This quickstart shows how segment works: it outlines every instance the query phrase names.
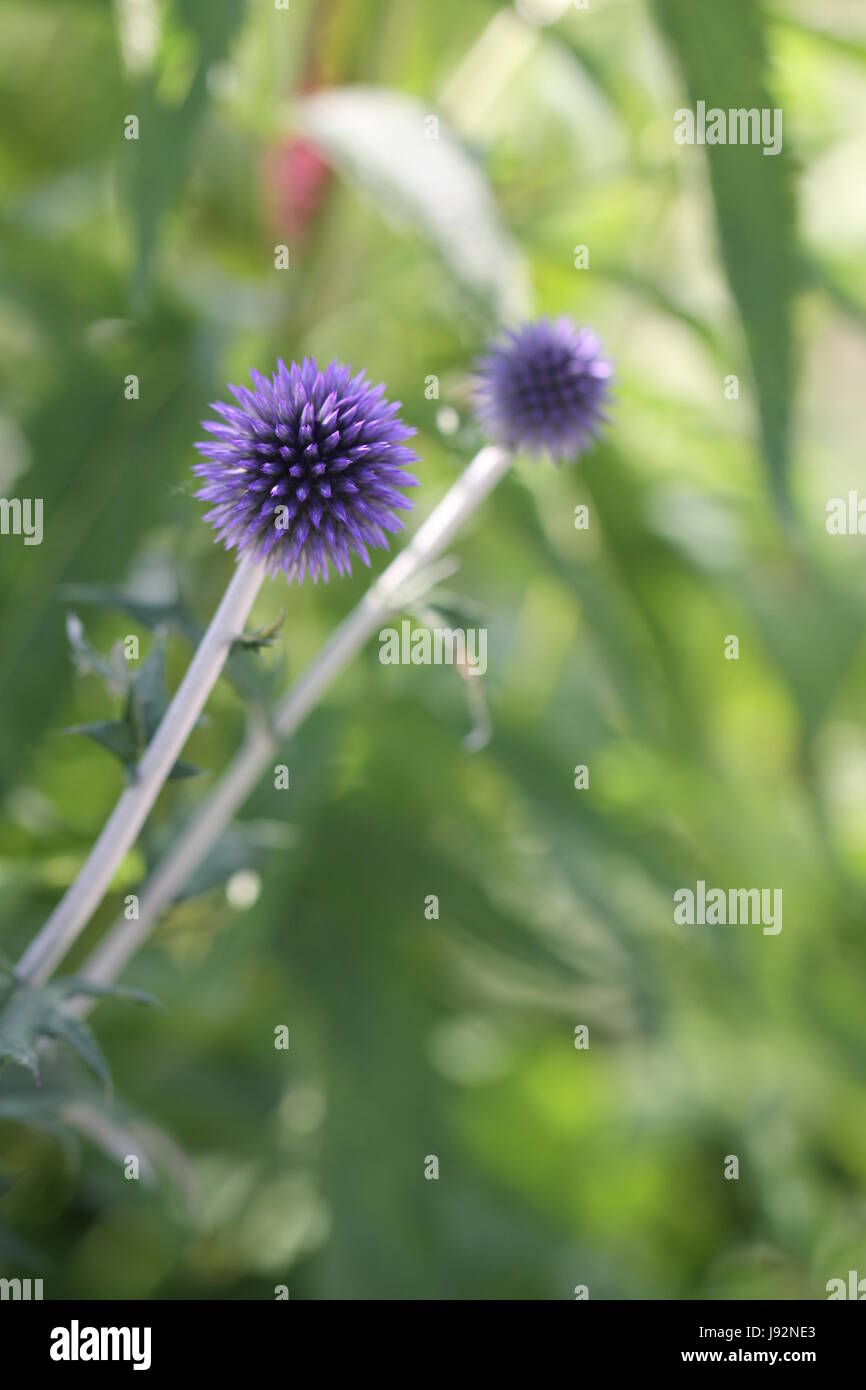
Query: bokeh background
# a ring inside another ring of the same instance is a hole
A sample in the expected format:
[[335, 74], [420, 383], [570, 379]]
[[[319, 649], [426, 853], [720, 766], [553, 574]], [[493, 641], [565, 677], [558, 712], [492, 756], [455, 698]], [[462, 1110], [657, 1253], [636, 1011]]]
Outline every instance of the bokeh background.
[[[41, 1088], [11, 1062], [0, 1070], [0, 1274], [44, 1277], [46, 1297], [272, 1298], [279, 1283], [295, 1298], [572, 1298], [579, 1283], [594, 1297], [823, 1297], [827, 1279], [866, 1269], [866, 722], [864, 537], [827, 535], [825, 503], [863, 485], [864, 297], [866, 20], [847, 0], [591, 0], [587, 10], [553, 0], [293, 0], [287, 13], [266, 0], [4, 0], [0, 52], [2, 252], [0, 263], [0, 494], [45, 499], [43, 545], [0, 537], [0, 948], [14, 960], [74, 875], [123, 784], [117, 761], [68, 726], [113, 717], [118, 705], [97, 677], [76, 675], [64, 626], [74, 611], [100, 651], [129, 634], [166, 643], [170, 687], [188, 661], [190, 624], [207, 620], [231, 572], [194, 499], [192, 442], [226, 382], [306, 352], [363, 366], [404, 404], [422, 458], [413, 529], [478, 448], [468, 381], [473, 357], [505, 317], [566, 312], [596, 328], [617, 368], [612, 428], [576, 468], [520, 462], [452, 549], [451, 598], [490, 630], [485, 713], [454, 669], [380, 666], [373, 643], [285, 750], [290, 791], [264, 784], [124, 978], [159, 997], [163, 1013], [107, 1001], [91, 1019], [115, 1080], [109, 1096], [68, 1053], [48, 1058]], [[172, 784], [68, 967], [78, 965], [237, 747], [250, 700], [224, 680], [188, 750], [206, 777]], [[247, 663], [258, 684], [282, 690], [365, 589], [365, 572], [326, 587], [266, 585], [253, 621], [285, 619], [275, 645]], [[696, 103], [783, 108], [784, 151], [676, 146], [673, 111]], [[696, 882], [783, 889], [784, 929], [674, 927], [672, 893]], [[145, 1154], [145, 1179], [124, 1179], [122, 1157]], [[290, 1027], [290, 1051], [273, 1048], [276, 1025]], [[122, 138], [127, 115], [139, 115], [140, 140]], [[723, 659], [727, 635], [739, 636], [740, 661]], [[589, 766], [590, 788], [574, 789], [575, 765]], [[127, 374], [140, 377], [140, 399], [124, 399]], [[590, 1049], [574, 1050], [577, 1025], [590, 1027]], [[439, 1181], [424, 1180], [426, 1156], [439, 1157]]]

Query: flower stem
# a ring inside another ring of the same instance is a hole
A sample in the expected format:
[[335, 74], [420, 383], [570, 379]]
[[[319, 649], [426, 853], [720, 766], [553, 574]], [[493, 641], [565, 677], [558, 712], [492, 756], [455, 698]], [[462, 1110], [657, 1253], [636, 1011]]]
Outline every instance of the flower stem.
[[164, 782], [168, 777], [193, 728], [224, 665], [234, 640], [240, 635], [264, 577], [264, 567], [249, 559], [241, 559], [211, 622], [159, 726], [138, 764], [134, 782], [123, 791], [91, 852], [69, 889], [20, 959], [15, 973], [33, 983], [42, 983], [67, 953], [101, 902], [123, 858], [131, 848]]
[[[281, 740], [291, 735], [390, 612], [404, 587], [438, 556], [508, 470], [512, 456], [507, 450], [491, 446], [482, 449], [419, 529], [411, 543], [394, 560], [327, 641], [321, 651], [277, 705], [268, 726], [254, 726], [232, 763], [175, 845], [150, 878], [141, 897], [137, 921], [120, 917], [84, 965], [82, 976], [93, 983], [109, 983], [115, 979], [148, 936], [161, 913], [171, 904], [261, 777]], [[85, 1012], [88, 1003], [76, 1002], [75, 1012]]]

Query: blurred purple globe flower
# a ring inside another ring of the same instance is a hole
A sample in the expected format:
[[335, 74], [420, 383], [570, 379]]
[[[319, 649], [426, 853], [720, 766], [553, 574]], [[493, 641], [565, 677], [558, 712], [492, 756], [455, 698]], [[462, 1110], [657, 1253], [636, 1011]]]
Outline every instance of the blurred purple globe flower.
[[547, 453], [556, 461], [575, 457], [590, 443], [607, 417], [605, 411], [613, 365], [601, 355], [601, 345], [592, 330], [578, 327], [566, 316], [552, 320], [544, 318], [509, 331], [490, 347], [477, 365], [478, 384], [476, 410], [481, 424], [494, 440], [509, 447]]
[[416, 432], [398, 417], [399, 404], [386, 401], [383, 386], [370, 386], [362, 372], [352, 377], [350, 368], [334, 361], [322, 372], [314, 360], [305, 358], [300, 366], [279, 361], [271, 381], [251, 370], [254, 390], [229, 386], [237, 404], [213, 403], [221, 421], [202, 424], [216, 439], [195, 445], [206, 460], [193, 468], [204, 481], [196, 496], [215, 504], [205, 516], [226, 546], [264, 562], [272, 575], [280, 570], [301, 582], [307, 569], [315, 581], [320, 575], [327, 580], [329, 562], [341, 574], [351, 572], [350, 550], [369, 565], [368, 546], [388, 546], [386, 533], [404, 529], [395, 511], [412, 505], [398, 488], [418, 483], [405, 469], [418, 458], [403, 442]]

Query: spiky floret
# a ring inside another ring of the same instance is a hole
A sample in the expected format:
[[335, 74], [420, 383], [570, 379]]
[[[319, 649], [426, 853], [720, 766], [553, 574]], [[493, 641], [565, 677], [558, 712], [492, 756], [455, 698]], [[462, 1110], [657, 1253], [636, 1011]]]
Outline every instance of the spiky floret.
[[400, 403], [386, 401], [383, 386], [371, 386], [362, 372], [353, 376], [349, 367], [334, 361], [322, 372], [313, 359], [305, 358], [300, 366], [279, 361], [271, 380], [251, 370], [253, 389], [229, 386], [237, 404], [213, 403], [219, 421], [203, 421], [203, 426], [215, 439], [195, 445], [205, 459], [193, 468], [204, 481], [196, 496], [215, 504], [205, 516], [226, 546], [264, 561], [272, 574], [282, 569], [290, 579], [302, 580], [306, 572], [327, 579], [329, 563], [341, 574], [351, 572], [350, 550], [369, 565], [368, 547], [388, 547], [386, 533], [404, 529], [396, 511], [412, 505], [399, 489], [418, 482], [405, 468], [418, 460], [404, 442], [416, 432], [399, 418]]
[[508, 331], [488, 349], [477, 365], [476, 411], [482, 425], [493, 439], [510, 447], [546, 452], [556, 461], [574, 457], [589, 445], [604, 421], [613, 366], [603, 357], [599, 341], [591, 329], [578, 327], [564, 315], [553, 321], [545, 318]]

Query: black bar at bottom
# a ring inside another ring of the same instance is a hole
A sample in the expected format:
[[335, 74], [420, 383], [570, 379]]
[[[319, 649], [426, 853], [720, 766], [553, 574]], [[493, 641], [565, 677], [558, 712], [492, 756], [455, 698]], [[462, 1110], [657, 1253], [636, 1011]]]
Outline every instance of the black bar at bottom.
[[[859, 1365], [866, 1323], [860, 1310], [837, 1302], [617, 1302], [531, 1303], [453, 1302], [386, 1304], [381, 1312], [371, 1303], [286, 1301], [264, 1302], [44, 1302], [0, 1301], [0, 1338], [4, 1364], [57, 1376], [136, 1373], [161, 1376], [170, 1373], [269, 1375], [281, 1366], [287, 1375], [329, 1365], [341, 1349], [363, 1374], [396, 1365], [408, 1372], [406, 1334], [426, 1378], [441, 1364], [444, 1375], [453, 1374], [456, 1356], [463, 1371], [471, 1353], [488, 1374], [501, 1358], [514, 1378], [522, 1358], [536, 1380], [557, 1351], [568, 1357], [575, 1371], [666, 1370], [675, 1367], [754, 1365], [775, 1369], [799, 1364], [822, 1373]], [[459, 1335], [459, 1354], [451, 1336]]]

